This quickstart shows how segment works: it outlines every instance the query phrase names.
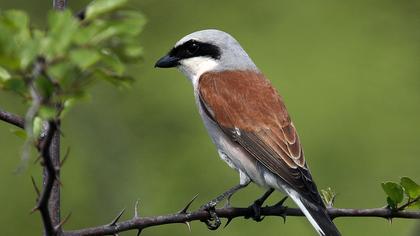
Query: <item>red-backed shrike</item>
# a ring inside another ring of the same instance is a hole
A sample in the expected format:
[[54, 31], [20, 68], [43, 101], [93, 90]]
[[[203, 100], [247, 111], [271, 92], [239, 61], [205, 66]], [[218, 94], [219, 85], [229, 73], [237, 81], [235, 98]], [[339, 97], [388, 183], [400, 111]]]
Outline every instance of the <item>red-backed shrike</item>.
[[177, 67], [192, 83], [195, 97], [199, 112], [221, 158], [231, 167], [239, 172], [240, 178], [240, 184], [229, 190], [210, 203], [215, 204], [225, 197], [229, 197], [239, 189], [248, 185], [251, 181], [269, 190], [260, 201], [256, 201], [260, 206], [265, 199], [274, 189], [286, 193], [300, 208], [319, 235], [336, 236], [341, 235], [328, 215], [324, 204], [320, 196], [304, 158], [303, 151], [294, 125], [289, 116], [283, 101], [276, 90], [260, 71], [238, 42], [230, 35], [222, 31], [210, 29], [192, 33], [179, 40], [168, 54], [157, 61], [155, 66], [163, 68]]

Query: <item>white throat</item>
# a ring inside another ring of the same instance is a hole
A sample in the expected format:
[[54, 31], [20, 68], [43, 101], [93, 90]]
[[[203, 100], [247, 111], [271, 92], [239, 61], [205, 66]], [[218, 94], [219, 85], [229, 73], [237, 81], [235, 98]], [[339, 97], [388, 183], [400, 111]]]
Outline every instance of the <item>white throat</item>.
[[220, 64], [215, 60], [207, 57], [192, 57], [194, 58], [190, 58], [184, 59], [182, 60], [181, 65], [178, 66], [179, 70], [190, 80], [195, 90], [198, 84], [198, 81], [201, 75], [207, 72], [212, 71]]

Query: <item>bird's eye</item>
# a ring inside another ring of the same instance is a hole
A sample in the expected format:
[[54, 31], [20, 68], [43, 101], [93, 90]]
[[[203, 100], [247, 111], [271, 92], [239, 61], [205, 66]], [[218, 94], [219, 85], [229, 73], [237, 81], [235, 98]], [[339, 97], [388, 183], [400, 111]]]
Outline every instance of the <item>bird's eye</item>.
[[198, 50], [199, 49], [199, 45], [197, 43], [194, 43], [190, 44], [187, 48], [187, 52], [192, 55], [194, 55]]

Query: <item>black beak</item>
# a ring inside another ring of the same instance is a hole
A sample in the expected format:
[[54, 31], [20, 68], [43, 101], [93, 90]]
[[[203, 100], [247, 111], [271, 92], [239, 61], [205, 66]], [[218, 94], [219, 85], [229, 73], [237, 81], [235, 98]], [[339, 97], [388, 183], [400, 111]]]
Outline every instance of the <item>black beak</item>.
[[179, 61], [180, 59], [176, 57], [168, 55], [166, 55], [158, 60], [155, 65], [155, 69], [156, 67], [163, 68], [170, 68], [175, 67], [179, 65]]

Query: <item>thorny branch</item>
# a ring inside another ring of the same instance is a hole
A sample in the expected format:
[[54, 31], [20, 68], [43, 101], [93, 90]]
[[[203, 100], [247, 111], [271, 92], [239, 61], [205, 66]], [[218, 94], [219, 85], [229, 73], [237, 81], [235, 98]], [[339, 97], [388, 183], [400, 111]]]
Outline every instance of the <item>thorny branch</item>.
[[[108, 224], [100, 226], [72, 231], [65, 231], [63, 236], [82, 236], [105, 235], [115, 235], [121, 232], [132, 230], [139, 230], [140, 233], [143, 229], [155, 226], [178, 223], [186, 224], [189, 226], [188, 222], [207, 220], [211, 218], [209, 212], [204, 210], [200, 210], [192, 212], [188, 212], [184, 209], [175, 214], [149, 217], [139, 217], [135, 212], [135, 216], [130, 220], [123, 221], [119, 223], [113, 221], [113, 224]], [[340, 217], [378, 217], [386, 219], [400, 218], [411, 219], [420, 219], [420, 211], [397, 211], [387, 208], [354, 209], [340, 208], [328, 208], [328, 213], [332, 219]], [[276, 204], [276, 205], [261, 208], [261, 216], [279, 216], [283, 217], [290, 216], [305, 216], [299, 208], [288, 208], [284, 206]], [[254, 210], [250, 207], [246, 208], [237, 208], [229, 207], [227, 208], [216, 209], [217, 215], [221, 218], [225, 218], [229, 220], [239, 217], [249, 218], [254, 214]], [[119, 214], [117, 218], [122, 217]], [[187, 206], [191, 204], [190, 202]]]
[[[59, 120], [50, 120], [45, 127], [44, 134], [38, 147], [40, 153], [43, 161], [44, 169], [44, 183], [42, 191], [37, 200], [37, 204], [33, 210], [34, 211], [39, 210], [41, 213], [45, 233], [47, 236], [56, 234], [60, 229], [60, 224], [59, 183], [58, 179], [59, 175], [60, 160], [59, 156], [60, 154], [59, 150], [60, 136], [59, 128], [60, 122]], [[34, 87], [31, 85], [31, 94], [35, 104], [35, 106], [31, 106], [27, 113], [25, 118], [19, 116], [6, 111], [0, 110], [0, 120], [26, 130], [32, 133], [32, 123], [33, 119], [37, 113], [42, 102], [46, 102], [39, 95]], [[43, 73], [43, 61], [38, 59], [34, 66], [34, 72], [31, 80], [35, 79], [39, 74]], [[32, 144], [32, 140], [28, 140], [25, 144], [29, 145]]]
[[[44, 123], [43, 131], [38, 141], [40, 143], [37, 147], [42, 159], [43, 171], [43, 188], [38, 198], [37, 203], [33, 211], [39, 210], [41, 214], [44, 228], [44, 234], [47, 236], [55, 236], [61, 232], [60, 215], [60, 191], [59, 180], [60, 154], [59, 150], [60, 134], [59, 130], [60, 120], [58, 119], [50, 119]], [[31, 76], [28, 80], [32, 102], [31, 108], [30, 106], [25, 117], [25, 128], [28, 138], [24, 146], [24, 161], [29, 158], [29, 147], [32, 145], [34, 137], [32, 123], [39, 110], [42, 105], [47, 105], [51, 106], [51, 102], [49, 97], [43, 97], [35, 85], [35, 81], [40, 75], [47, 77], [45, 69], [45, 59], [40, 57], [35, 61], [33, 72]], [[55, 110], [60, 110], [57, 106]]]
[[[71, 214], [70, 214], [61, 222], [61, 213], [60, 190], [61, 184], [59, 180], [60, 176], [61, 160], [60, 161], [61, 126], [61, 122], [58, 118], [54, 123], [56, 131], [53, 136], [51, 146], [50, 144], [49, 150], [51, 157], [52, 164], [54, 168], [54, 174], [55, 176], [51, 192], [50, 200], [48, 205], [49, 211], [51, 215], [51, 219], [55, 227], [55, 229], [58, 235], [61, 235], [62, 230], [61, 228], [63, 224], [67, 221]], [[67, 0], [53, 0], [53, 8], [56, 10], [64, 10], [67, 5]], [[56, 109], [58, 114], [60, 114], [62, 110], [61, 104], [56, 104]], [[44, 183], [48, 176], [48, 171], [46, 168], [44, 171]]]
[[34, 210], [39, 210], [41, 214], [44, 227], [45, 234], [48, 236], [56, 234], [56, 230], [53, 222], [49, 208], [49, 202], [51, 195], [54, 183], [57, 177], [55, 167], [53, 163], [50, 151], [50, 147], [52, 143], [54, 137], [57, 131], [57, 125], [55, 121], [49, 121], [47, 130], [45, 138], [42, 142], [40, 151], [42, 156], [43, 164], [44, 165], [46, 174], [45, 173], [44, 185], [39, 197], [37, 204]]
[[23, 118], [19, 116], [6, 111], [0, 109], [0, 120], [1, 120], [5, 122], [13, 125], [19, 128], [20, 128], [24, 129], [24, 125], [25, 123], [24, 118]]
[[[62, 222], [60, 222], [60, 184], [59, 180], [60, 158], [60, 119], [52, 119], [47, 121], [37, 147], [41, 155], [44, 168], [43, 181], [43, 187], [41, 193], [37, 188], [34, 180], [32, 180], [38, 196], [36, 205], [33, 211], [39, 210], [41, 214], [44, 227], [44, 235], [49, 236], [53, 236], [61, 233], [61, 227], [67, 218]], [[32, 105], [27, 112], [25, 118], [0, 110], [0, 120], [7, 122], [25, 130], [29, 137], [25, 144], [23, 156], [25, 162], [25, 156], [29, 156], [29, 147], [33, 142], [33, 119], [37, 114], [41, 105], [50, 103], [49, 98], [45, 98], [40, 95], [35, 87], [34, 82], [40, 75], [46, 75], [45, 66], [45, 60], [39, 56], [34, 64], [32, 74], [28, 80], [32, 101]], [[65, 10], [67, 0], [53, 0], [53, 8], [56, 10]], [[61, 110], [60, 106], [56, 106], [57, 111]]]

